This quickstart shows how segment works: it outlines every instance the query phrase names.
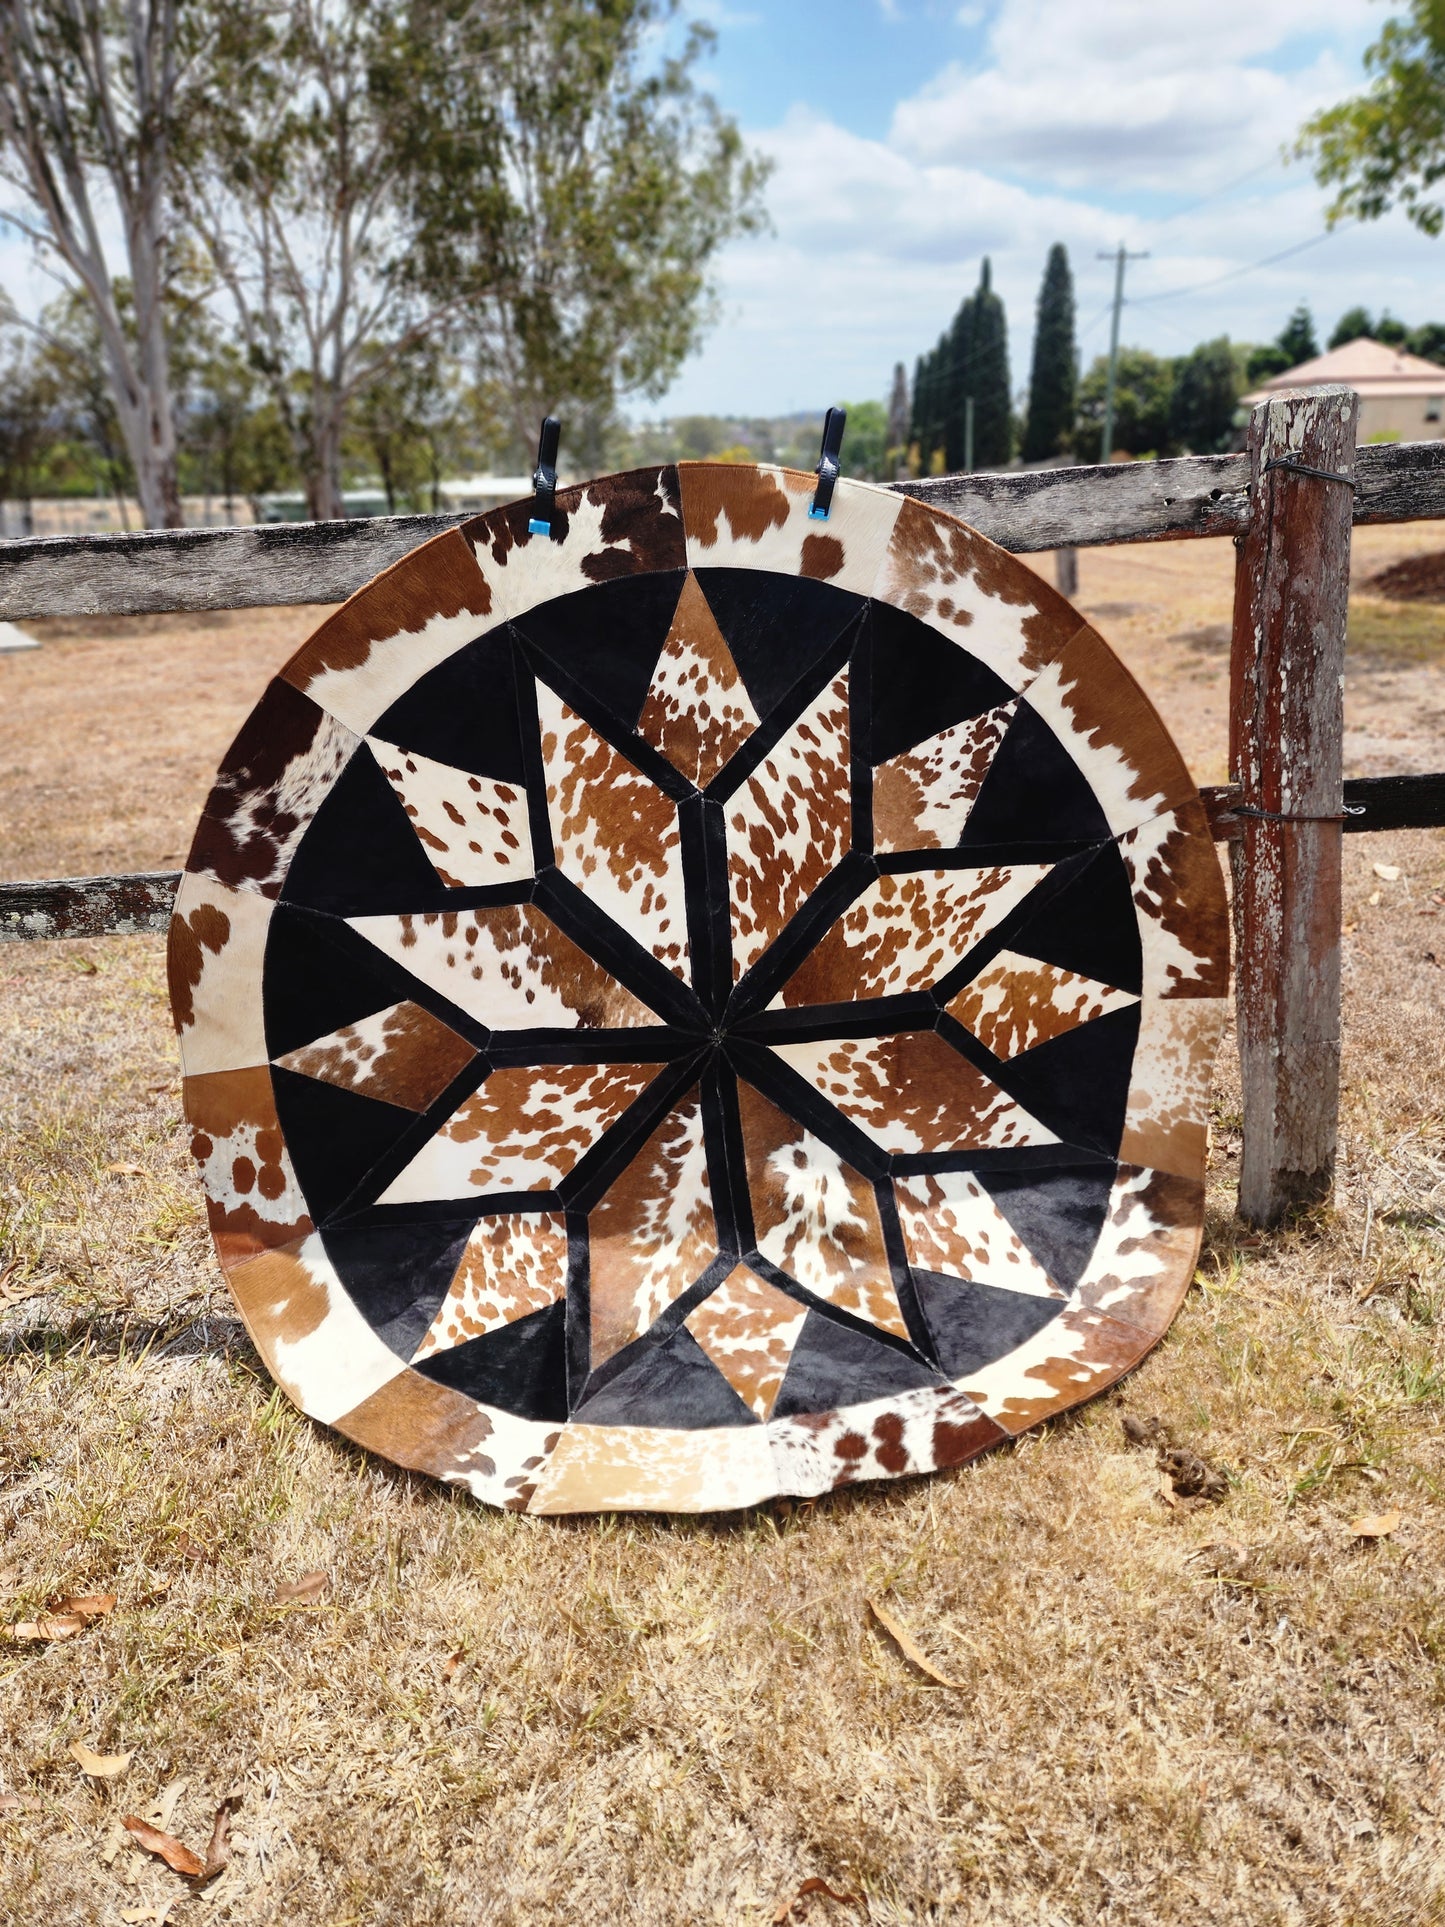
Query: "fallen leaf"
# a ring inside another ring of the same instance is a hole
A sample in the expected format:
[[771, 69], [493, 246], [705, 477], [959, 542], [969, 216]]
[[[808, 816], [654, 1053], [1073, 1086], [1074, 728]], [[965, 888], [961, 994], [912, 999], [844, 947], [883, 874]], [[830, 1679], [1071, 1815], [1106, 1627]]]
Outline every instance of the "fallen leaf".
[[20, 1261], [16, 1259], [11, 1261], [0, 1273], [0, 1308], [20, 1303], [41, 1293], [45, 1288], [44, 1283], [34, 1278], [23, 1280], [19, 1277]]
[[147, 1822], [166, 1832], [170, 1830], [176, 1808], [182, 1795], [189, 1784], [188, 1777], [182, 1776], [175, 1779], [159, 1790], [155, 1799], [146, 1810], [143, 1817]]
[[117, 1603], [117, 1595], [107, 1593], [92, 1595], [67, 1595], [52, 1601], [52, 1610], [58, 1613], [78, 1616], [87, 1621], [104, 1616], [113, 1611]]
[[106, 1173], [126, 1177], [143, 1177], [147, 1175], [145, 1168], [137, 1164], [128, 1162], [119, 1161], [108, 1164], [104, 1167]]
[[323, 1571], [313, 1571], [302, 1576], [298, 1581], [285, 1583], [278, 1587], [274, 1596], [275, 1603], [308, 1602], [318, 1600], [329, 1588], [329, 1575]]
[[1382, 900], [1382, 891], [1376, 890], [1370, 894], [1367, 900], [1369, 906], [1374, 907], [1379, 905]]
[[1373, 866], [1373, 872], [1380, 879], [1387, 882], [1394, 882], [1400, 879], [1402, 872], [1400, 866], [1377, 862]]
[[211, 1880], [231, 1862], [231, 1851], [229, 1839], [230, 1817], [240, 1804], [240, 1796], [230, 1795], [221, 1801], [215, 1812], [211, 1839], [207, 1849], [204, 1872], [204, 1879]]
[[836, 1890], [819, 1877], [813, 1876], [804, 1880], [794, 1895], [779, 1905], [772, 1918], [772, 1927], [780, 1927], [788, 1921], [799, 1901], [811, 1895], [822, 1894], [843, 1905], [864, 1906], [862, 1896]]
[[454, 1678], [457, 1673], [465, 1662], [465, 1654], [459, 1651], [452, 1654], [445, 1662], [443, 1668], [443, 1678], [449, 1681]]
[[1239, 1542], [1228, 1539], [1222, 1539], [1202, 1546], [1189, 1555], [1191, 1562], [1201, 1565], [1211, 1576], [1219, 1578], [1237, 1578], [1245, 1571], [1250, 1561], [1250, 1549]]
[[18, 1622], [0, 1629], [0, 1640], [15, 1642], [54, 1641], [67, 1639], [84, 1630], [89, 1621], [77, 1614], [62, 1615], [45, 1615], [35, 1620]]
[[73, 1741], [68, 1750], [87, 1776], [106, 1779], [114, 1778], [124, 1771], [133, 1756], [131, 1752], [109, 1755], [98, 1754], [79, 1741]]
[[0, 1796], [0, 1815], [21, 1810], [25, 1804], [20, 1795], [9, 1792], [2, 1792]]
[[142, 1848], [164, 1860], [172, 1869], [190, 1878], [196, 1878], [205, 1874], [205, 1863], [178, 1839], [168, 1833], [161, 1831], [135, 1816], [122, 1816], [122, 1825], [131, 1833]]
[[120, 1909], [120, 1919], [134, 1927], [142, 1923], [152, 1923], [154, 1927], [167, 1927], [172, 1910], [177, 1903], [177, 1897], [169, 1900], [160, 1906]]
[[100, 1863], [108, 1867], [113, 1864], [122, 1846], [127, 1844], [128, 1836], [118, 1819], [113, 1819], [111, 1827], [99, 1852]]
[[903, 1654], [911, 1663], [936, 1683], [955, 1690], [965, 1690], [963, 1683], [952, 1679], [940, 1672], [931, 1662], [906, 1628], [872, 1598], [868, 1598], [866, 1602], [875, 1619], [890, 1636]]
[[1358, 1538], [1378, 1538], [1388, 1536], [1395, 1532], [1402, 1522], [1402, 1514], [1397, 1508], [1379, 1514], [1363, 1515], [1350, 1522], [1350, 1532]]

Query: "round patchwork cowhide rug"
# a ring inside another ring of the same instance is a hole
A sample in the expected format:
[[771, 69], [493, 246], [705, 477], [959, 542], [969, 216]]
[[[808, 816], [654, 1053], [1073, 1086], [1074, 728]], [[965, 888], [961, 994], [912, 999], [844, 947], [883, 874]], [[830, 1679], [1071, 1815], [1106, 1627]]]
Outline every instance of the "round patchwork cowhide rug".
[[373, 1451], [509, 1508], [710, 1510], [956, 1465], [1112, 1383], [1160, 1338], [1186, 1289], [1198, 1252], [1210, 1069], [1225, 1007], [1228, 938], [1221, 875], [1194, 783], [1150, 704], [1092, 627], [1030, 569], [946, 514], [882, 488], [840, 483], [827, 521], [809, 519], [813, 477], [761, 467], [689, 464], [609, 477], [559, 494], [551, 536], [530, 533], [528, 503], [491, 513], [420, 546], [327, 618], [267, 689], [225, 760], [197, 832], [171, 926], [170, 973], [192, 1139], [229, 1288], [269, 1369], [300, 1408]]

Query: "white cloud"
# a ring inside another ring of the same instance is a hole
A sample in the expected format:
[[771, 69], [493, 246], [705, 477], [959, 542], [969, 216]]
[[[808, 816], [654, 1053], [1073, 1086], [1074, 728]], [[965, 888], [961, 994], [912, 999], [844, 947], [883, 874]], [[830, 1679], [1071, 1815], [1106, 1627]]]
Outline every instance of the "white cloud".
[[[1314, 46], [1322, 36], [1351, 37], [1370, 25], [1370, 0], [1220, 0], [1159, 7], [1156, 0], [1003, 0], [989, 28], [987, 61], [973, 68], [955, 61], [894, 111], [891, 143], [921, 160], [959, 162], [1047, 180], [1056, 187], [1177, 192], [1209, 188], [1277, 150], [1313, 108], [1338, 96], [1356, 77], [1332, 49]], [[1312, 57], [1292, 62], [1287, 53], [1307, 34]]]

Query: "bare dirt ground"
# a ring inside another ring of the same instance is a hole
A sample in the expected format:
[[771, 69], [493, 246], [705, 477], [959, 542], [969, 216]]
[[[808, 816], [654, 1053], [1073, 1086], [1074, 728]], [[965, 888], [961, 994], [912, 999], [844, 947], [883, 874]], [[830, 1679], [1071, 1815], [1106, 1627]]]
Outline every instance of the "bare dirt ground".
[[[182, 1133], [159, 938], [0, 949], [0, 1624], [31, 1620], [65, 1596], [116, 1594], [117, 1604], [68, 1638], [0, 1645], [0, 1922], [419, 1923], [768, 1923], [811, 1876], [856, 1900], [807, 1895], [789, 1918], [818, 1921], [1384, 1927], [1445, 1920], [1445, 1441], [1445, 833], [1347, 838], [1346, 1059], [1338, 1205], [1282, 1236], [1245, 1235], [1231, 1217], [1240, 1120], [1230, 1042], [1220, 1058], [1209, 1226], [1196, 1286], [1165, 1343], [1119, 1390], [958, 1474], [722, 1519], [533, 1520], [498, 1514], [379, 1463], [293, 1413], [265, 1379], [212, 1263]], [[224, 744], [316, 611], [90, 626], [39, 625], [45, 649], [0, 661], [0, 869], [15, 877], [176, 866]], [[1084, 553], [1080, 601], [1150, 689], [1202, 782], [1222, 780], [1232, 551], [1223, 542]], [[1352, 607], [1348, 755], [1352, 774], [1445, 767], [1445, 611], [1361, 596]], [[1127, 1443], [1120, 1416], [1157, 1414], [1231, 1478], [1218, 1505], [1166, 1505], [1150, 1454]], [[150, 1815], [204, 1855], [217, 1805], [237, 1794], [231, 1864], [202, 1891], [133, 1844], [119, 1817]], [[1356, 581], [1443, 540], [1430, 525], [1358, 535]], [[933, 1683], [869, 1619], [870, 1595], [908, 1629], [952, 1687]], [[127, 1762], [110, 1778], [82, 1773], [72, 1742]], [[1392, 1532], [1362, 1537], [1352, 1522], [1399, 1512]], [[288, 1600], [278, 1589], [315, 1572], [327, 1580]]]

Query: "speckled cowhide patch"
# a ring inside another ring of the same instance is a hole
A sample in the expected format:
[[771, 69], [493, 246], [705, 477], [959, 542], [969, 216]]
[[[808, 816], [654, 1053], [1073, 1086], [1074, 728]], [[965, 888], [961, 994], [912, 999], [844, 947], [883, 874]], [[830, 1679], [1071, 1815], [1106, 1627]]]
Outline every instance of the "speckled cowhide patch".
[[1097, 634], [1033, 572], [951, 517], [887, 491], [841, 482], [826, 522], [809, 518], [813, 478], [775, 469], [689, 463], [596, 480], [560, 493], [550, 536], [517, 503], [423, 545], [329, 616], [263, 695], [215, 779], [171, 928], [170, 976], [190, 1127], [220, 1262], [265, 1363], [298, 1406], [371, 1450], [514, 1510], [707, 1510], [955, 1466], [1114, 1381], [1164, 1334], [1191, 1277], [1200, 1236], [1208, 1090], [1228, 974], [1224, 887], [1195, 788], [1151, 707]]

